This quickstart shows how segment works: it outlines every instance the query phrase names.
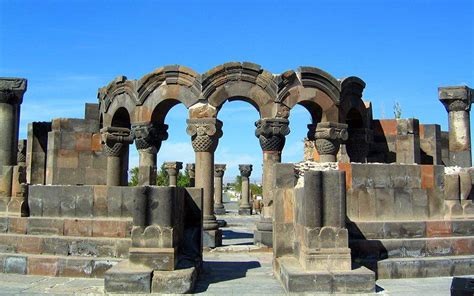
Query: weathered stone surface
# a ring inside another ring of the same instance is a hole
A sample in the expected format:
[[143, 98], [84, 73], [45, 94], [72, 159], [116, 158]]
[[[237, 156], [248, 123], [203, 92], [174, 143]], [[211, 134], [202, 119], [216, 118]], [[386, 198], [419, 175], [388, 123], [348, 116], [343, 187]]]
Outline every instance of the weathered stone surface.
[[174, 294], [184, 294], [193, 292], [194, 286], [198, 276], [197, 271], [195, 267], [188, 267], [188, 268], [171, 271], [159, 271], [155, 270], [153, 273], [152, 284], [152, 293]]
[[140, 265], [132, 264], [127, 260], [121, 262], [105, 272], [104, 283], [105, 291], [109, 293], [151, 293], [151, 283], [153, 270]]

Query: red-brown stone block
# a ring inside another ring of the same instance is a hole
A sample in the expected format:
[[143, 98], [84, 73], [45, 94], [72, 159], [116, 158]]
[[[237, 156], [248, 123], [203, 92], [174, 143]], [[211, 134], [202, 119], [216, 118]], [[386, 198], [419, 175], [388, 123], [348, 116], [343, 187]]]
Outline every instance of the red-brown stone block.
[[94, 133], [96, 134], [92, 134], [91, 143], [91, 150], [94, 151], [100, 151], [102, 150], [101, 137], [100, 133]]
[[42, 257], [37, 257], [29, 256], [27, 264], [27, 274], [31, 275], [52, 276], [57, 276], [59, 272], [59, 266], [57, 257], [48, 257], [40, 256]]
[[9, 217], [9, 221], [8, 232], [12, 233], [21, 234], [26, 234], [27, 230], [27, 219], [29, 218], [15, 217]]
[[442, 237], [451, 236], [452, 232], [452, 226], [451, 221], [427, 221], [426, 224], [426, 236], [429, 237]]
[[102, 220], [98, 221], [93, 221], [93, 228], [92, 235], [95, 237], [122, 237], [122, 238], [127, 236], [127, 225], [126, 221], [117, 221], [105, 220]]
[[470, 255], [474, 254], [474, 242], [472, 238], [459, 238], [453, 241], [454, 256], [455, 255]]
[[434, 187], [434, 181], [435, 183], [434, 176], [434, 166], [432, 165], [421, 165], [421, 188], [424, 189], [430, 189]]
[[352, 168], [350, 163], [338, 163], [338, 169], [341, 171], [345, 171], [346, 175], [346, 188], [347, 190], [351, 188], [352, 188]]
[[92, 236], [92, 220], [78, 219], [66, 219], [64, 222], [64, 235], [67, 236], [83, 236], [88, 237]]
[[103, 185], [96, 185], [98, 186], [94, 186], [94, 197], [93, 212], [95, 217], [107, 217], [108, 210], [107, 201], [107, 186]]
[[17, 252], [20, 253], [41, 254], [43, 251], [43, 242], [41, 237], [31, 236], [26, 236], [19, 238], [17, 241]]

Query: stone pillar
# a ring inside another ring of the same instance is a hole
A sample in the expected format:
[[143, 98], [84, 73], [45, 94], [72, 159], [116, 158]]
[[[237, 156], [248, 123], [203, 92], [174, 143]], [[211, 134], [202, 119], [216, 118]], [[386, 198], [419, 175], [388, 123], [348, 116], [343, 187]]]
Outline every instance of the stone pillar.
[[[18, 139], [20, 111], [20, 106], [23, 100], [23, 96], [27, 88], [27, 80], [19, 78], [0, 78], [0, 120], [1, 124], [0, 129], [0, 169], [3, 170], [3, 166], [10, 166], [16, 164]], [[0, 175], [4, 175], [3, 174], [0, 170]]]
[[28, 216], [29, 213], [27, 197], [28, 189], [26, 174], [26, 156], [27, 140], [22, 140], [18, 141], [17, 165], [13, 167], [12, 179], [11, 192], [11, 198], [8, 203], [7, 212], [8, 210], [9, 215], [18, 216]]
[[[348, 139], [347, 124], [336, 123], [330, 122], [317, 123], [314, 136], [315, 141], [315, 145], [320, 157], [319, 162], [336, 162], [336, 156], [340, 148], [340, 144]], [[312, 125], [308, 125], [308, 128], [311, 130]]]
[[396, 162], [406, 164], [419, 164], [421, 159], [420, 155], [420, 145], [419, 124], [419, 120], [412, 118], [408, 119], [396, 119], [397, 123], [396, 148]]
[[110, 127], [106, 127], [101, 130], [102, 144], [104, 153], [107, 157], [107, 186], [126, 186], [122, 177], [124, 172], [128, 168], [123, 168], [122, 163], [122, 159], [124, 156], [124, 152], [128, 150], [125, 145], [130, 145], [133, 141], [133, 137], [129, 128]]
[[449, 152], [450, 166], [472, 167], [471, 150], [470, 125], [470, 111], [472, 99], [472, 89], [466, 86], [458, 86], [456, 87], [440, 87], [438, 90], [440, 100], [448, 112], [449, 118]]
[[180, 169], [182, 169], [182, 162], [165, 162], [164, 165], [164, 167], [169, 177], [169, 186], [177, 186], [177, 179], [179, 172]]
[[214, 212], [214, 153], [217, 147], [219, 138], [222, 136], [222, 122], [214, 118], [198, 118], [187, 120], [187, 133], [191, 136], [193, 148], [195, 152], [195, 187], [203, 188], [203, 245], [209, 247], [216, 247], [222, 245], [222, 233], [218, 228], [218, 224]]
[[373, 133], [370, 129], [362, 128], [348, 128], [348, 139], [345, 145], [347, 153], [350, 159], [350, 162], [355, 162], [366, 163], [368, 154], [369, 153], [370, 145], [373, 141]]
[[239, 209], [239, 215], [251, 215], [252, 213], [252, 208], [250, 204], [250, 186], [249, 178], [251, 174], [252, 170], [252, 165], [248, 164], [243, 164], [238, 166], [241, 174], [242, 180], [241, 193], [241, 197]]
[[275, 163], [281, 163], [281, 153], [285, 144], [285, 136], [290, 133], [289, 124], [289, 120], [282, 118], [267, 119], [260, 119], [255, 123], [256, 127], [255, 135], [259, 140], [263, 153], [263, 165], [262, 186], [263, 206], [261, 220], [256, 224], [257, 229], [254, 235], [254, 241], [256, 244], [260, 244], [271, 247], [272, 245], [272, 230], [273, 202], [272, 193], [273, 167]]
[[225, 206], [224, 208], [222, 195], [223, 193], [223, 176], [226, 169], [226, 165], [224, 164], [215, 164], [214, 167], [214, 187], [215, 185], [214, 194], [214, 202], [215, 200], [214, 208], [215, 214], [220, 215], [222, 215], [226, 213]]
[[167, 134], [168, 125], [151, 123], [146, 123], [144, 124], [136, 124], [132, 126], [132, 133], [135, 140], [136, 147], [139, 153], [139, 166], [138, 185], [142, 186], [145, 185], [156, 185], [157, 171], [157, 153], [161, 146], [162, 142], [168, 138], [168, 132]]
[[188, 174], [189, 178], [189, 187], [195, 187], [195, 164], [193, 163], [189, 163], [187, 164], [186, 165], [186, 170]]

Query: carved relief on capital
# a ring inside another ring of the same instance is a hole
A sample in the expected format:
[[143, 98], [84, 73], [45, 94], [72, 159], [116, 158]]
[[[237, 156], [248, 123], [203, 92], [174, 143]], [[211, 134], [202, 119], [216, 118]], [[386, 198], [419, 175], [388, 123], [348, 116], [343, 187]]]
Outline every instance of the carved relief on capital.
[[443, 102], [443, 103], [445, 107], [448, 112], [455, 111], [470, 111], [471, 104], [470, 100], [469, 102], [464, 100], [455, 100], [451, 101]]
[[239, 170], [241, 174], [242, 177], [250, 177], [252, 170], [253, 166], [250, 164], [242, 164], [240, 165], [239, 166]]
[[182, 162], [165, 162], [164, 164], [164, 168], [168, 174], [168, 175], [173, 176], [177, 176], [180, 169], [182, 169]]
[[347, 128], [347, 124], [336, 123], [328, 122], [318, 123], [316, 127], [314, 135], [315, 141], [315, 145], [317, 150], [320, 155], [336, 155], [339, 150], [341, 143], [345, 142], [348, 138]]
[[126, 128], [114, 127], [108, 127], [101, 129], [101, 140], [104, 152], [106, 156], [120, 157], [124, 147], [129, 144], [133, 143], [133, 136], [131, 133], [130, 129]]
[[27, 88], [27, 80], [20, 78], [0, 78], [0, 103], [15, 104], [21, 104], [23, 100], [23, 96]]
[[439, 88], [439, 98], [442, 103], [445, 107], [448, 112], [455, 111], [470, 111], [472, 101], [473, 91], [469, 87], [465, 86], [456, 86], [454, 87], [443, 87]]
[[191, 136], [192, 141], [192, 145], [195, 152], [214, 152], [217, 147], [219, 138], [222, 136], [222, 123], [220, 120], [212, 118], [200, 118], [198, 119], [188, 119], [187, 122], [188, 126], [186, 131], [189, 136]]
[[226, 165], [224, 164], [215, 164], [214, 167], [214, 176], [222, 178], [226, 169]]
[[186, 170], [190, 178], [195, 178], [195, 164], [193, 163], [187, 163], [186, 166]]
[[266, 119], [262, 119], [258, 120], [255, 124], [256, 128], [255, 135], [259, 140], [261, 147], [263, 151], [282, 151], [285, 143], [285, 136], [289, 134], [290, 132], [288, 119], [278, 118], [270, 118]]
[[144, 124], [136, 124], [132, 126], [132, 134], [135, 140], [135, 143], [137, 150], [145, 151], [151, 153], [157, 153], [161, 146], [162, 142], [168, 138], [168, 125], [164, 124], [150, 123]]

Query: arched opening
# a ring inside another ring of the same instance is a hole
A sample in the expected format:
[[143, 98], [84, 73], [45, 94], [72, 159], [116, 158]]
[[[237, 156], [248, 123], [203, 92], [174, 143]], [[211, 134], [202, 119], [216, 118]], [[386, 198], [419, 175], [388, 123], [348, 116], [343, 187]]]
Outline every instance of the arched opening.
[[353, 108], [351, 109], [350, 109], [346, 116], [346, 124], [348, 124], [348, 128], [353, 128], [351, 129], [358, 128], [364, 128], [364, 122], [361, 114], [357, 109]]
[[[249, 178], [250, 184], [250, 204], [258, 204], [253, 200], [261, 200], [262, 166], [262, 152], [258, 139], [255, 135], [255, 122], [260, 119], [258, 108], [252, 101], [244, 97], [235, 97], [222, 104], [217, 118], [223, 121], [223, 135], [220, 139], [215, 154], [215, 164], [226, 164], [226, 169], [223, 178], [223, 202], [226, 211], [236, 215], [239, 211], [239, 203], [241, 191], [241, 181], [239, 167], [240, 164], [249, 164], [253, 165], [251, 174]], [[243, 227], [232, 231], [224, 227], [223, 229], [223, 245], [253, 245], [253, 230]], [[232, 215], [223, 216], [228, 224], [233, 223], [233, 219], [238, 219], [244, 217], [251, 220], [255, 223], [259, 220], [259, 216], [254, 211], [252, 216], [236, 216], [240, 218], [232, 218]]]
[[320, 119], [320, 113], [315, 113], [315, 120], [307, 108], [301, 104], [297, 104], [290, 110], [289, 123], [290, 133], [286, 136], [286, 140], [284, 148], [282, 152], [282, 163], [293, 162], [299, 162], [303, 160], [310, 160], [314, 159], [313, 151], [314, 149], [314, 142], [307, 138], [308, 130], [307, 125], [317, 121], [313, 121]]
[[[131, 127], [130, 115], [127, 109], [123, 107], [119, 107], [115, 112], [112, 118], [111, 125], [113, 127], [117, 127], [130, 129]], [[129, 145], [124, 145], [120, 157], [120, 185], [124, 186], [128, 185], [128, 179], [129, 157]]]

